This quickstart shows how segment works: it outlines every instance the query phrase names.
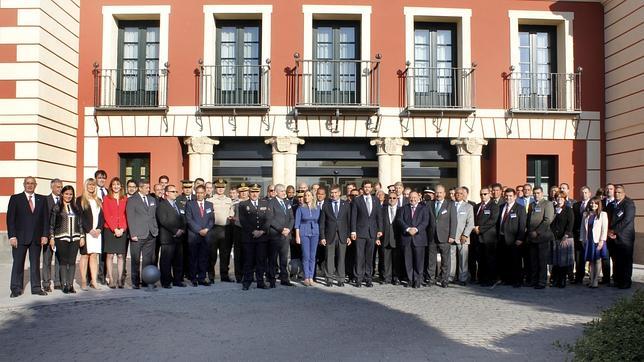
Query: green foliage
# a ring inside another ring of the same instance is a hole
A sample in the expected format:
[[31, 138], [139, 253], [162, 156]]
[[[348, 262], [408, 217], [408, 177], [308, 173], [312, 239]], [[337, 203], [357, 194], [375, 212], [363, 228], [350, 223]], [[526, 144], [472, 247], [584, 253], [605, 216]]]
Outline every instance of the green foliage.
[[585, 327], [584, 333], [570, 349], [574, 354], [574, 361], [644, 361], [644, 291], [640, 289], [630, 298], [623, 298], [612, 307], [602, 312], [601, 317], [590, 322]]

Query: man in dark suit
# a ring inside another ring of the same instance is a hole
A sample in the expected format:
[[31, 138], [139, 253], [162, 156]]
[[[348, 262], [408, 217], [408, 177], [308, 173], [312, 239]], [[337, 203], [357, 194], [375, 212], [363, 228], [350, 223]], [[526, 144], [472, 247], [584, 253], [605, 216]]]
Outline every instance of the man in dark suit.
[[188, 244], [190, 264], [190, 278], [194, 287], [199, 285], [210, 286], [212, 281], [206, 279], [206, 275], [208, 267], [208, 237], [211, 237], [210, 232], [215, 224], [213, 203], [205, 200], [205, 185], [199, 185], [195, 188], [196, 194], [196, 199], [188, 201], [186, 205], [186, 221], [188, 228]]
[[181, 244], [182, 236], [186, 233], [185, 211], [179, 209], [176, 202], [177, 192], [175, 185], [167, 185], [164, 190], [164, 197], [159, 199], [156, 210], [156, 214], [159, 230], [158, 241], [160, 245], [160, 256], [159, 261], [161, 276], [161, 284], [163, 288], [171, 288], [172, 286], [183, 287], [187, 286], [183, 282], [183, 273], [182, 269], [183, 259]]
[[[180, 210], [184, 210], [184, 215], [186, 208], [187, 202], [195, 198], [192, 193], [193, 187], [193, 182], [190, 180], [181, 180], [182, 188], [182, 193], [177, 197], [176, 202]], [[189, 250], [188, 239], [187, 235], [183, 235], [181, 244], [183, 259], [183, 271], [185, 279], [190, 279], [191, 274], [190, 269], [190, 255]]]
[[401, 246], [399, 242], [400, 237], [399, 226], [396, 220], [398, 214], [401, 209], [398, 205], [398, 195], [394, 191], [389, 193], [387, 202], [383, 207], [381, 211], [381, 222], [383, 234], [380, 240], [376, 241], [378, 248], [379, 267], [383, 283], [389, 283], [393, 285], [398, 285], [400, 278], [400, 257], [399, 257]]
[[250, 193], [250, 198], [240, 202], [238, 207], [240, 223], [242, 228], [242, 236], [244, 263], [243, 290], [248, 290], [253, 280], [253, 271], [255, 271], [255, 279], [258, 289], [268, 289], [264, 282], [264, 274], [266, 270], [267, 254], [267, 245], [269, 241], [270, 220], [272, 216], [271, 208], [266, 200], [259, 200], [259, 194], [261, 190], [258, 184], [254, 184], [249, 187]]
[[[575, 264], [576, 269], [574, 274], [570, 273], [570, 277], [575, 278], [570, 282], [573, 284], [582, 283], [585, 275], [585, 266], [583, 242], [580, 237], [580, 229], [582, 224], [584, 211], [585, 212], [591, 197], [592, 196], [590, 190], [587, 186], [581, 186], [580, 191], [582, 196], [581, 200], [573, 204], [572, 208], [574, 217], [573, 222], [573, 236], [574, 240]], [[606, 210], [604, 205], [603, 211]]]
[[537, 289], [545, 289], [547, 282], [547, 259], [552, 241], [554, 240], [554, 236], [550, 228], [550, 225], [554, 219], [554, 205], [544, 195], [543, 189], [540, 187], [533, 188], [534, 202], [530, 204], [527, 219], [527, 237], [530, 259], [531, 268], [530, 285]]
[[[414, 191], [410, 193], [409, 203], [398, 209], [399, 214], [396, 219], [397, 229], [400, 235], [400, 244], [403, 250], [405, 268], [408, 281], [406, 285], [415, 288], [420, 288], [424, 264], [425, 253], [425, 249], [427, 245], [427, 237], [426, 233], [429, 223], [429, 213], [426, 209], [426, 206], [420, 203], [420, 194]], [[386, 212], [391, 216], [392, 212], [391, 209]]]
[[294, 217], [291, 204], [286, 198], [285, 186], [281, 184], [274, 185], [275, 197], [267, 201], [271, 210], [272, 217], [269, 221], [270, 225], [269, 233], [268, 264], [267, 274], [270, 287], [275, 289], [276, 283], [276, 271], [279, 265], [279, 273], [280, 283], [285, 286], [294, 286], [289, 280], [287, 267], [288, 265], [288, 256], [291, 231], [294, 224]]
[[24, 285], [23, 278], [26, 255], [29, 251], [31, 292], [35, 295], [48, 295], [41, 289], [40, 266], [40, 260], [41, 246], [47, 245], [47, 237], [49, 230], [49, 217], [46, 198], [42, 195], [34, 194], [37, 185], [35, 177], [25, 177], [23, 182], [24, 192], [12, 195], [9, 201], [6, 218], [9, 242], [12, 248], [13, 263], [11, 277], [11, 299], [22, 295]]
[[[42, 248], [42, 287], [45, 292], [51, 292], [50, 282], [51, 284], [51, 270], [54, 253], [52, 248], [48, 245], [44, 245]], [[47, 203], [47, 212], [49, 216], [52, 208], [61, 201], [61, 192], [63, 185], [62, 181], [57, 178], [51, 180], [50, 185], [51, 193], [46, 197]], [[54, 279], [54, 289], [61, 289], [60, 272], [60, 267], [58, 263], [55, 264]]]
[[[339, 185], [333, 185], [330, 191], [331, 200], [323, 205], [321, 210], [319, 222], [320, 228], [321, 245], [325, 246], [326, 252], [325, 269], [324, 267], [327, 286], [332, 286], [332, 277], [337, 270], [337, 285], [341, 287], [344, 286], [345, 272], [345, 258], [347, 245], [351, 244], [350, 233], [350, 202], [341, 199], [341, 189]], [[337, 260], [337, 269], [336, 266], [336, 258]]]
[[[602, 260], [602, 278], [598, 284], [610, 284], [611, 276], [611, 259], [614, 260], [615, 248], [615, 239], [608, 238], [606, 241], [609, 257]], [[615, 195], [615, 185], [611, 183], [607, 183], [605, 187], [605, 197], [602, 201], [602, 210], [606, 212], [610, 223], [613, 218], [614, 211], [616, 202]]]
[[476, 206], [474, 234], [477, 240], [479, 255], [479, 263], [478, 278], [481, 286], [491, 286], [496, 282], [497, 274], [497, 234], [496, 225], [499, 215], [499, 206], [491, 200], [491, 192], [489, 188], [483, 187], [480, 192], [481, 203]]
[[377, 198], [371, 195], [372, 187], [372, 183], [367, 180], [362, 183], [363, 195], [355, 198], [352, 202], [351, 215], [351, 231], [350, 238], [355, 244], [356, 261], [355, 270], [356, 287], [360, 287], [364, 278], [367, 287], [372, 287], [373, 262], [373, 254], [375, 246], [375, 240], [382, 235], [381, 219], [379, 215], [381, 211]]
[[438, 281], [437, 272], [437, 256], [440, 252], [441, 258], [440, 287], [447, 288], [449, 281], [450, 259], [450, 244], [455, 242], [457, 223], [457, 211], [453, 201], [446, 199], [446, 191], [444, 185], [437, 185], [435, 189], [436, 191], [436, 198], [430, 205], [428, 212], [430, 221], [428, 225], [428, 240], [429, 242], [427, 256], [426, 281], [429, 286]]
[[408, 204], [409, 203], [409, 199], [405, 197], [404, 198], [403, 192], [405, 188], [403, 183], [399, 181], [393, 185], [397, 198], [397, 207], [402, 207]]
[[[132, 288], [139, 289], [142, 282], [140, 276], [141, 270], [149, 265], [154, 265], [154, 257], [158, 227], [156, 219], [156, 202], [155, 198], [149, 195], [150, 189], [149, 181], [141, 180], [138, 187], [138, 192], [131, 196], [127, 201], [126, 209], [130, 239], [131, 274]], [[144, 281], [142, 286], [147, 286]]]
[[614, 260], [613, 265], [615, 286], [621, 289], [627, 289], [631, 287], [632, 283], [633, 255], [635, 236], [635, 229], [634, 224], [636, 209], [633, 200], [626, 196], [624, 185], [615, 185], [615, 199], [612, 218], [609, 223], [609, 227], [608, 238], [614, 241]]
[[505, 191], [505, 202], [501, 210], [501, 215], [499, 220], [498, 233], [501, 249], [501, 256], [500, 260], [503, 268], [502, 275], [502, 279], [506, 284], [510, 284], [516, 287], [521, 287], [523, 275], [522, 260], [522, 248], [524, 248], [525, 234], [527, 216], [524, 207], [520, 205], [516, 202], [516, 195], [514, 189], [508, 187]]

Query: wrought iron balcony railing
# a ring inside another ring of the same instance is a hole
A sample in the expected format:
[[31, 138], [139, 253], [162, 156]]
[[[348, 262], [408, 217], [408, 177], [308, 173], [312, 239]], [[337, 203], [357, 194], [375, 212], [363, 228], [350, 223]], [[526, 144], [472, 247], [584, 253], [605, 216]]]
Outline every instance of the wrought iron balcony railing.
[[577, 73], [548, 73], [514, 72], [510, 73], [508, 77], [509, 103], [510, 112], [542, 113], [577, 113], [581, 112], [581, 68], [577, 68]]
[[475, 65], [471, 68], [451, 68], [429, 67], [410, 67], [408, 62], [407, 67], [403, 73], [405, 80], [405, 106], [407, 110], [429, 111], [434, 110], [440, 111], [444, 110], [465, 111], [473, 111], [474, 107], [474, 100], [475, 80], [474, 75]]
[[320, 109], [328, 108], [373, 111], [378, 109], [380, 105], [380, 55], [376, 55], [376, 60], [371, 61], [359, 60], [301, 60], [298, 53], [294, 56], [296, 61], [295, 74], [295, 106], [299, 108]]
[[98, 109], [163, 109], [167, 108], [168, 72], [167, 63], [164, 69], [148, 69], [144, 70], [136, 69], [101, 69], [95, 62], [93, 71], [94, 77], [94, 106]]
[[270, 104], [270, 59], [267, 59], [267, 64], [263, 65], [200, 65], [199, 72], [199, 105], [201, 109], [234, 108], [268, 108]]

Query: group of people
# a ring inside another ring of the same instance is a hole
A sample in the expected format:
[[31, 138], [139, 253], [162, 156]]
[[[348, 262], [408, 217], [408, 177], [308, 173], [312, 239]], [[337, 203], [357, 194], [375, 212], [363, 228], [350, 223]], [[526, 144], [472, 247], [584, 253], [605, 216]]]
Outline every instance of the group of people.
[[[125, 256], [129, 248], [131, 285], [134, 290], [146, 285], [140, 271], [148, 265], [158, 265], [161, 274], [160, 283], [163, 288], [194, 286], [208, 286], [215, 282], [215, 267], [219, 258], [219, 273], [221, 282], [239, 282], [246, 291], [254, 282], [259, 289], [275, 288], [278, 280], [282, 286], [293, 286], [292, 279], [301, 276], [306, 287], [320, 282], [327, 286], [352, 284], [356, 287], [372, 287], [374, 282], [417, 288], [423, 286], [476, 283], [487, 287], [502, 283], [516, 287], [527, 286], [542, 289], [548, 285], [565, 288], [567, 282], [582, 283], [589, 267], [589, 288], [611, 282], [611, 258], [613, 286], [630, 289], [633, 258], [635, 206], [622, 185], [609, 184], [594, 195], [586, 185], [580, 188], [581, 200], [569, 199], [569, 185], [563, 184], [545, 194], [542, 188], [527, 184], [511, 188], [497, 183], [481, 188], [479, 204], [470, 200], [467, 186], [448, 189], [441, 185], [416, 191], [398, 182], [385, 188], [381, 184], [365, 180], [359, 187], [351, 182], [344, 190], [338, 185], [324, 187], [302, 183], [297, 186], [269, 185], [264, 196], [258, 184], [230, 186], [222, 178], [212, 182], [183, 180], [179, 189], [163, 175], [153, 187], [147, 180], [128, 180], [124, 186], [118, 176], [108, 180], [106, 171], [101, 170], [85, 181], [82, 194], [77, 197], [74, 188], [57, 179], [50, 181], [51, 195], [35, 194], [36, 180], [32, 176], [24, 179], [24, 192], [11, 196], [7, 212], [8, 234], [13, 253], [11, 297], [22, 295], [25, 258], [29, 251], [31, 294], [44, 295], [56, 288], [73, 294], [77, 256], [80, 251], [80, 289], [99, 288], [102, 283], [112, 288], [124, 288], [127, 272]], [[234, 251], [234, 278], [229, 274], [231, 257]], [[42, 253], [42, 281], [39, 267]]]

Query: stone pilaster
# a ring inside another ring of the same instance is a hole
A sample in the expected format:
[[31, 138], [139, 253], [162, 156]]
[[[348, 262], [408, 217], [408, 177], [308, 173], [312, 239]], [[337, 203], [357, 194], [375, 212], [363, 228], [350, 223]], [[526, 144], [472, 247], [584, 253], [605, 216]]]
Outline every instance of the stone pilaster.
[[298, 145], [303, 145], [306, 141], [298, 137], [286, 136], [277, 136], [275, 137], [271, 137], [265, 140], [265, 144], [270, 144], [272, 148], [273, 163], [272, 167], [273, 181], [272, 179], [273, 184], [296, 185], [297, 151]]
[[386, 137], [384, 138], [377, 138], [370, 141], [370, 144], [377, 147], [378, 162], [379, 166], [378, 177], [378, 181], [385, 187], [398, 181], [402, 181], [402, 148], [409, 145], [409, 141], [401, 138], [391, 137]]
[[458, 182], [459, 186], [465, 186], [469, 188], [469, 199], [473, 201], [479, 201], [479, 195], [481, 187], [481, 158], [483, 146], [488, 144], [487, 140], [480, 138], [460, 138], [451, 140], [451, 145], [457, 146], [458, 168]]
[[184, 142], [188, 147], [187, 153], [189, 157], [189, 177], [192, 181], [199, 177], [200, 177], [207, 181], [211, 181], [213, 174], [213, 146], [220, 144], [219, 140], [201, 136], [199, 137], [189, 137], [184, 140]]

